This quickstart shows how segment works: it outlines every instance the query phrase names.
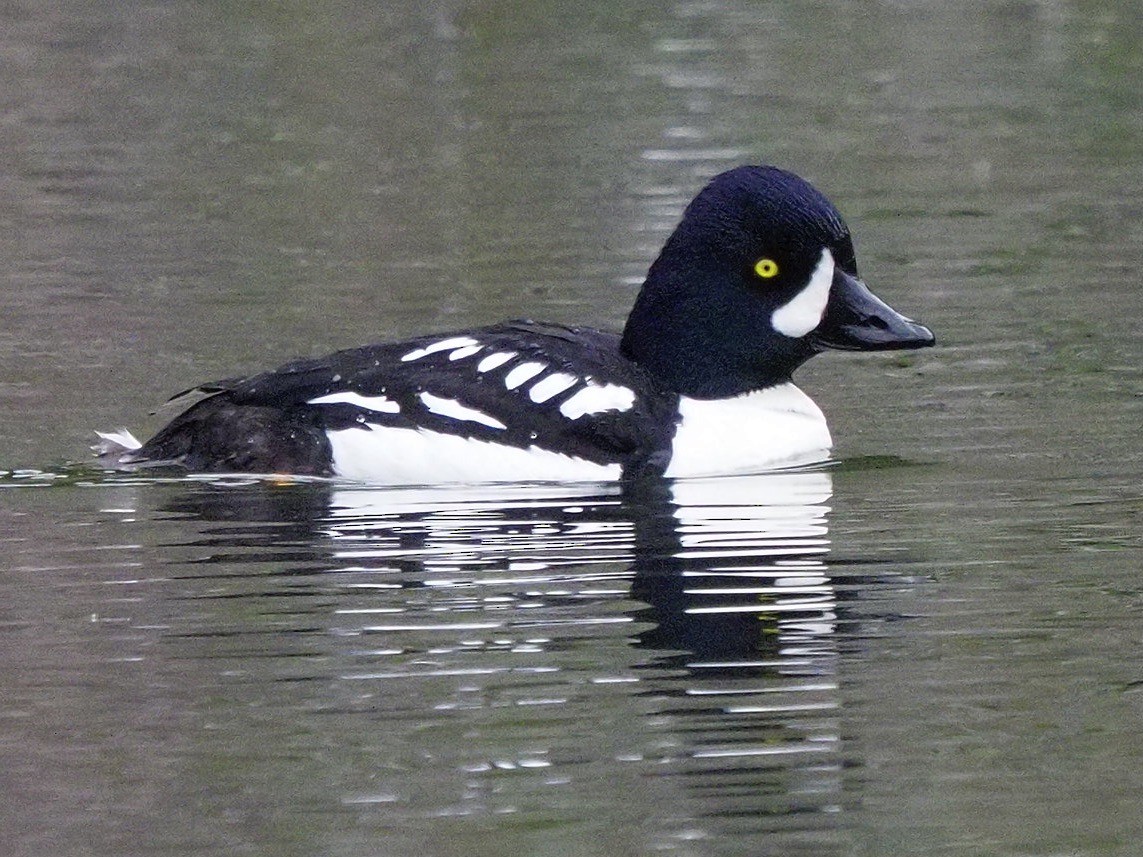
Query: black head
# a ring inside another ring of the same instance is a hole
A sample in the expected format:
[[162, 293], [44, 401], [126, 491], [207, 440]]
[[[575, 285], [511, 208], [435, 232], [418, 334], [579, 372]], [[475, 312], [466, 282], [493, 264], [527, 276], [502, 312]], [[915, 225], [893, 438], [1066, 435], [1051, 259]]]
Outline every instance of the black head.
[[651, 267], [629, 318], [622, 341], [622, 352], [678, 393], [705, 398], [729, 396], [788, 380], [799, 364], [824, 348], [862, 349], [915, 348], [933, 344], [932, 333], [900, 315], [872, 295], [859, 280], [850, 231], [830, 201], [800, 177], [772, 166], [743, 166], [716, 176], [685, 210], [682, 220]]

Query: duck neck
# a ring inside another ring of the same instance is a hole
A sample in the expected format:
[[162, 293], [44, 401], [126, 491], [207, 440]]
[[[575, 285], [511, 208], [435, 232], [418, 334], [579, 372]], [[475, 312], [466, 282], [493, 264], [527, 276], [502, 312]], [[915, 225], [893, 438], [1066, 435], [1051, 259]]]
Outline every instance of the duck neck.
[[666, 389], [698, 399], [726, 398], [788, 382], [795, 368], [816, 352], [805, 342], [782, 337], [773, 331], [766, 313], [740, 311], [750, 301], [736, 302], [734, 309], [714, 297], [738, 286], [718, 281], [715, 275], [687, 265], [683, 276], [660, 257], [650, 270], [625, 326], [620, 347], [621, 353], [649, 373]]

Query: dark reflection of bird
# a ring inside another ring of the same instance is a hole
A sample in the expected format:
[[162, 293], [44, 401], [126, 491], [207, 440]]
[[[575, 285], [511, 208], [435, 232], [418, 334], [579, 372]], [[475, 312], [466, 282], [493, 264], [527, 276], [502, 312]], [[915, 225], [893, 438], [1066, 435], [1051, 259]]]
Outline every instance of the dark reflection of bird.
[[508, 481], [625, 481], [650, 473], [677, 478], [742, 473], [823, 460], [833, 442], [822, 413], [790, 380], [797, 366], [824, 349], [873, 350], [918, 348], [933, 344], [933, 335], [877, 299], [859, 279], [850, 233], [834, 206], [803, 179], [777, 168], [747, 166], [720, 174], [693, 200], [649, 271], [622, 334], [525, 320], [359, 348], [285, 365], [273, 371], [201, 385], [202, 397], [141, 446], [126, 430], [103, 435], [104, 462], [117, 467], [175, 465], [192, 471], [282, 473], [334, 476], [378, 484]]
[[[348, 729], [377, 729], [413, 743], [426, 740], [425, 724], [472, 722], [473, 738], [451, 752], [466, 758], [497, 758], [517, 746], [552, 748], [551, 761], [576, 775], [585, 756], [594, 764], [615, 765], [614, 747], [647, 778], [714, 834], [740, 822], [761, 830], [831, 823], [838, 806], [845, 751], [838, 726], [842, 700], [837, 681], [837, 598], [827, 569], [829, 472], [812, 470], [690, 480], [645, 479], [629, 486], [499, 485], [434, 488], [340, 486], [325, 480], [278, 482], [225, 477], [226, 485], [187, 479], [145, 486], [193, 537], [177, 547], [196, 547], [193, 563], [168, 570], [184, 591], [200, 576], [204, 594], [232, 593], [208, 616], [248, 647], [252, 632], [273, 651], [296, 651], [302, 628], [307, 652], [321, 654], [301, 668], [315, 689], [317, 706], [340, 705]], [[499, 705], [503, 724], [492, 737], [481, 730], [490, 713], [448, 706]], [[508, 699], [557, 700], [521, 720]], [[196, 635], [219, 647], [217, 626]]]
[[827, 501], [831, 492], [830, 476], [821, 470], [702, 480], [688, 480], [662, 485], [669, 496], [670, 516], [645, 517], [635, 531], [641, 543], [635, 552], [633, 595], [651, 606], [645, 615], [654, 625], [638, 638], [644, 647], [678, 653], [667, 658], [681, 665], [702, 661], [719, 663], [721, 669], [733, 671], [745, 665], [755, 673], [759, 656], [775, 657], [796, 638], [803, 638], [808, 630], [827, 643], [835, 630], [835, 594], [827, 576]]

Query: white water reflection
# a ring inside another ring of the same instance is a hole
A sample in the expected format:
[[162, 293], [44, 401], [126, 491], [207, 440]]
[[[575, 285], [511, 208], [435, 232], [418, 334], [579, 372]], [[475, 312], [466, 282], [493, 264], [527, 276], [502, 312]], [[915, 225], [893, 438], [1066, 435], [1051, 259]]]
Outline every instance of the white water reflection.
[[[689, 830], [775, 833], [792, 824], [829, 829], [840, 804], [842, 758], [836, 661], [837, 605], [827, 566], [830, 475], [819, 471], [678, 482], [631, 496], [552, 487], [511, 486], [448, 492], [337, 490], [323, 525], [341, 572], [356, 575], [350, 587], [371, 592], [381, 602], [367, 606], [359, 599], [334, 611], [338, 635], [361, 643], [351, 654], [360, 667], [339, 676], [357, 688], [357, 705], [376, 704], [399, 688], [452, 681], [453, 689], [429, 703], [437, 713], [493, 712], [504, 706], [548, 711], [547, 718], [633, 717], [634, 730], [602, 753], [576, 728], [594, 765], [642, 765], [669, 792]], [[545, 769], [537, 794], [554, 778], [574, 789], [589, 786], [551, 734], [537, 747], [533, 731], [529, 741], [532, 767]], [[528, 766], [510, 760], [482, 761], [489, 751], [476, 746], [457, 761], [470, 778]], [[584, 667], [562, 656], [571, 651], [590, 664], [600, 655], [593, 645], [610, 651], [606, 669]], [[606, 702], [583, 687], [607, 688]], [[634, 644], [615, 650], [616, 634]]]
[[[180, 732], [154, 762], [179, 773], [178, 794], [223, 788], [200, 779], [237, 752], [247, 762], [227, 775], [226, 791], [250, 793], [250, 812], [262, 806], [252, 782], [284, 782], [275, 806], [304, 805], [314, 841], [344, 827], [379, 828], [407, 843], [431, 841], [448, 818], [456, 841], [480, 837], [491, 820], [514, 816], [522, 826], [557, 824], [596, 842], [602, 830], [621, 830], [633, 853], [693, 842], [817, 846], [836, 832], [850, 755], [841, 738], [836, 596], [827, 565], [830, 473], [810, 471], [644, 485], [620, 493], [614, 486], [492, 486], [450, 490], [370, 489], [316, 483], [215, 485], [197, 482], [116, 485], [107, 508], [116, 521], [146, 522], [151, 536], [130, 550], [137, 597], [124, 621], [154, 682], [180, 689]], [[183, 834], [210, 837], [188, 817]]]

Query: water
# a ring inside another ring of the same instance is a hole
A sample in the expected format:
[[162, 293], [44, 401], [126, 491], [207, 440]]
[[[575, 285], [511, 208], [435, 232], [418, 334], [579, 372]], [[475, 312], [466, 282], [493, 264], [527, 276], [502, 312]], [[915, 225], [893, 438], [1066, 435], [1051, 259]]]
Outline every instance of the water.
[[[1135, 855], [1141, 835], [1143, 692], [1141, 337], [1143, 42], [1134, 3], [764, 4], [326, 4], [271, 8], [176, 2], [152, 7], [24, 2], [0, 11], [3, 291], [0, 295], [0, 828], [10, 854], [258, 854]], [[320, 484], [117, 480], [82, 467], [92, 428], [156, 428], [155, 405], [191, 384], [363, 342], [526, 315], [616, 327], [681, 206], [711, 173], [744, 161], [772, 161], [807, 175], [834, 199], [854, 229], [862, 273], [880, 295], [936, 330], [939, 348], [910, 355], [823, 355], [798, 376], [830, 418], [840, 463], [822, 471], [674, 486], [626, 497], [592, 485], [381, 493]]]

